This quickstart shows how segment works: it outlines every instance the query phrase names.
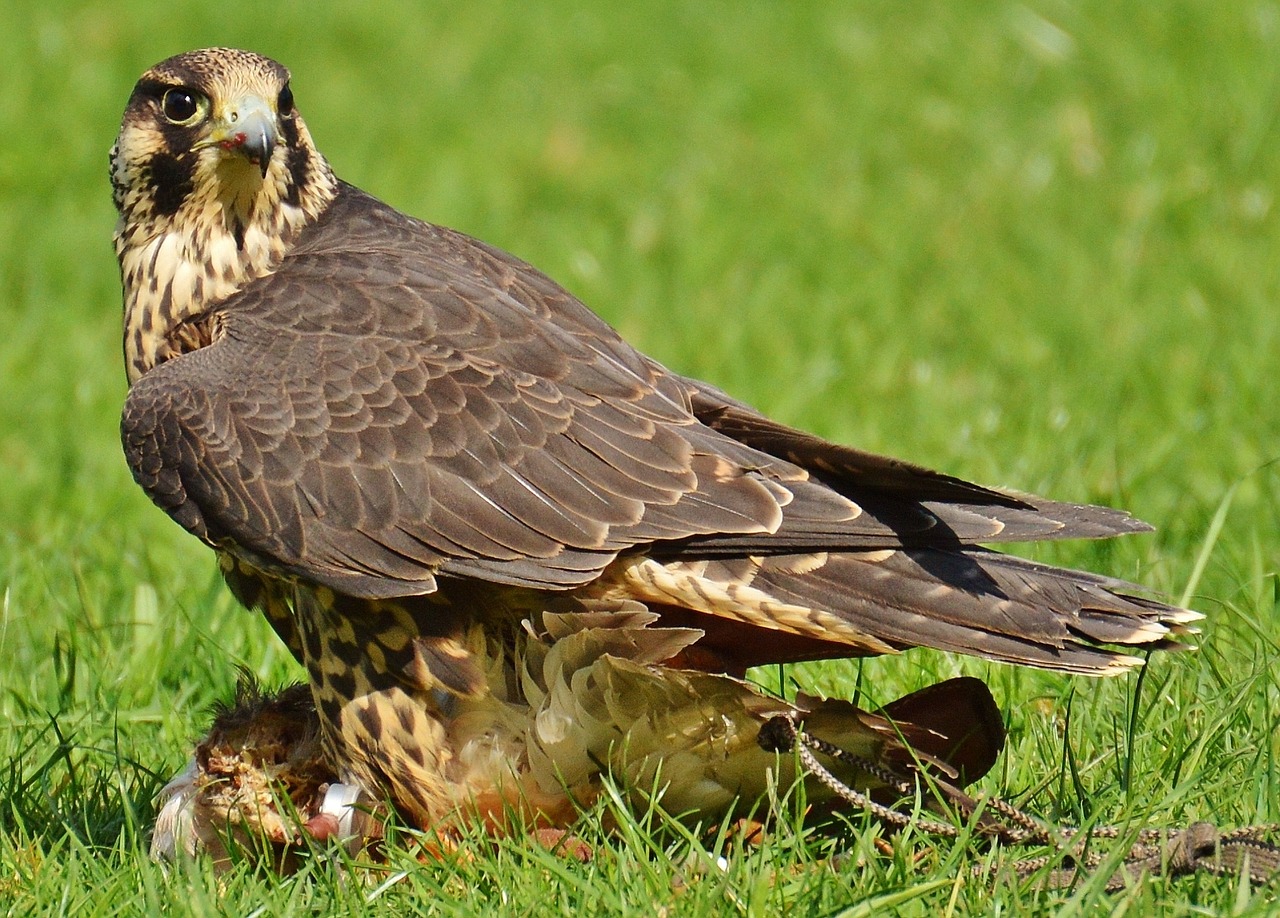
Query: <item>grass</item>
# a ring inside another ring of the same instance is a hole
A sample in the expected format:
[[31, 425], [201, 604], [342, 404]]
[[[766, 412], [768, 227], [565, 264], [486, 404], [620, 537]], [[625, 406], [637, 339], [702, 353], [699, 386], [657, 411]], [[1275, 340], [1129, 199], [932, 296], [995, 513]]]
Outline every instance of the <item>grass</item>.
[[207, 553], [147, 503], [121, 461], [115, 428], [124, 391], [105, 157], [132, 82], [145, 66], [186, 47], [231, 43], [270, 53], [292, 66], [300, 108], [340, 174], [409, 212], [471, 232], [539, 264], [667, 365], [711, 380], [786, 422], [988, 483], [1128, 508], [1159, 527], [1155, 536], [1035, 549], [1035, 556], [1139, 580], [1208, 612], [1200, 653], [1153, 658], [1140, 694], [1136, 676], [1096, 683], [918, 652], [899, 659], [798, 668], [787, 674], [812, 689], [879, 702], [958, 671], [984, 676], [1008, 716], [1009, 748], [984, 786], [1052, 819], [1171, 824], [1206, 818], [1228, 826], [1280, 820], [1277, 726], [1280, 401], [1275, 380], [1280, 341], [1280, 10], [1265, 2], [865, 4], [648, 1], [583, 9], [486, 0], [465, 4], [316, 5], [301, 20], [283, 4], [218, 3], [192, 8], [15, 0], [0, 7], [6, 50], [0, 114], [0, 678], [0, 905], [12, 913], [141, 914], [487, 913], [756, 914], [1270, 913], [1274, 896], [1234, 878], [1158, 879], [1116, 895], [1087, 882], [1064, 893], [971, 879], [969, 869], [995, 856], [977, 845], [900, 836], [892, 858], [871, 854], [876, 828], [855, 814], [838, 845], [786, 824], [761, 850], [729, 848], [725, 870], [708, 866], [714, 843], [653, 816], [623, 817], [620, 837], [583, 827], [601, 853], [588, 865], [557, 859], [522, 839], [477, 846], [475, 855], [426, 866], [393, 857], [386, 885], [349, 883], [328, 863], [285, 883], [243, 867], [218, 880], [200, 862], [165, 873], [145, 857], [153, 791], [182, 763], [212, 701], [229, 695], [238, 663], [275, 682], [297, 674], [266, 626], [230, 602]]

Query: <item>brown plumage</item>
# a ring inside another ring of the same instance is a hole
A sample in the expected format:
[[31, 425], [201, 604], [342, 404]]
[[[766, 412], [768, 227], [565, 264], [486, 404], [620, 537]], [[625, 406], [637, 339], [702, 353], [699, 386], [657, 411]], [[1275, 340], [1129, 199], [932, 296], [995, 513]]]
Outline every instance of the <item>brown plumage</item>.
[[458, 754], [449, 735], [455, 704], [489, 690], [469, 642], [475, 626], [514, 653], [521, 624], [563, 604], [640, 603], [667, 625], [701, 633], [670, 665], [736, 674], [754, 664], [884, 653], [921, 645], [1076, 673], [1111, 674], [1137, 661], [1115, 647], [1169, 647], [1198, 615], [1132, 594], [1129, 583], [1022, 561], [983, 547], [987, 543], [1124, 534], [1148, 528], [1122, 512], [1006, 493], [825, 441], [775, 423], [705, 383], [675, 374], [638, 352], [564, 289], [529, 265], [460, 233], [410, 218], [335, 178], [296, 111], [285, 68], [249, 52], [213, 49], [173, 57], [144, 73], [129, 102], [111, 161], [125, 302], [125, 353], [131, 387], [123, 417], [123, 445], [134, 476], [155, 503], [217, 551], [231, 587], [246, 604], [263, 610], [310, 674], [327, 755], [343, 779], [385, 793], [419, 823], [447, 810]]

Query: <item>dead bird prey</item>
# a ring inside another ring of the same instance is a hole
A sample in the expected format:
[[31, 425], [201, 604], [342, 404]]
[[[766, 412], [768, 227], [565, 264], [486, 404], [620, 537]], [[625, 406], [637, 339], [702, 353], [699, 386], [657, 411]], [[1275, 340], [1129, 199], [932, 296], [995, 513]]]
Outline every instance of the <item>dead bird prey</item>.
[[[531, 621], [514, 655], [473, 624], [467, 649], [486, 671], [486, 691], [455, 699], [445, 744], [456, 752], [452, 782], [439, 789], [451, 797], [453, 812], [430, 827], [429, 845], [449, 844], [458, 819], [478, 820], [495, 831], [505, 831], [513, 818], [528, 829], [570, 829], [583, 809], [597, 803], [609, 778], [642, 811], [655, 796], [668, 811], [714, 821], [736, 812], [768, 819], [768, 811], [751, 809], [772, 790], [784, 797], [797, 780], [794, 757], [769, 753], [758, 742], [762, 726], [779, 714], [802, 721], [809, 730], [868, 762], [907, 777], [922, 767], [949, 781], [968, 783], [984, 775], [997, 759], [1004, 737], [1001, 714], [982, 681], [959, 677], [921, 690], [870, 714], [846, 702], [800, 696], [790, 703], [729, 675], [674, 668], [666, 663], [702, 637], [697, 629], [658, 627], [656, 614], [634, 605], [610, 610], [543, 613], [536, 629]], [[205, 850], [222, 866], [233, 861], [232, 848], [267, 852], [279, 869], [289, 870], [310, 841], [339, 839], [351, 849], [383, 835], [378, 802], [358, 787], [342, 783], [320, 749], [320, 721], [306, 686], [293, 686], [272, 697], [243, 686], [234, 705], [221, 710], [190, 763], [165, 789], [152, 843], [153, 856], [164, 859]], [[845, 783], [868, 791], [883, 788], [880, 777], [834, 761], [833, 770]], [[805, 801], [820, 812], [839, 803], [828, 786], [810, 779]]]
[[[918, 645], [1073, 673], [1114, 674], [1138, 662], [1120, 648], [1172, 647], [1198, 615], [1129, 593], [1128, 583], [1024, 561], [980, 546], [984, 543], [1118, 535], [1148, 528], [1122, 512], [1011, 494], [821, 440], [768, 419], [705, 383], [673, 373], [638, 352], [563, 288], [524, 262], [459, 233], [410, 218], [336, 178], [299, 116], [285, 67], [245, 50], [207, 49], [172, 57], [144, 73], [129, 100], [110, 160], [124, 303], [124, 348], [130, 388], [121, 427], [132, 474], [154, 502], [215, 550], [227, 582], [244, 605], [261, 610], [309, 674], [324, 761], [341, 782], [393, 803], [413, 824], [431, 826], [453, 811], [480, 746], [506, 756], [488, 721], [465, 716], [494, 697], [522, 698], [523, 682], [499, 697], [488, 671], [496, 659], [512, 674], [523, 621], [545, 622], [545, 613], [593, 616], [643, 608], [656, 627], [694, 636], [664, 659], [643, 658], [677, 683], [760, 664], [890, 653]], [[611, 717], [644, 717], [652, 695], [616, 694]]]

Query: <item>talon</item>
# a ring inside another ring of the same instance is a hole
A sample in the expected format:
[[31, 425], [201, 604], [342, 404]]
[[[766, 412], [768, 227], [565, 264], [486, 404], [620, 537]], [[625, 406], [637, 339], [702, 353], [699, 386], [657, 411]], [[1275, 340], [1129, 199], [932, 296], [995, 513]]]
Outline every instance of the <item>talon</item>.
[[320, 813], [305, 822], [302, 828], [310, 837], [317, 841], [326, 841], [339, 835], [340, 825], [337, 817], [328, 813]]
[[539, 844], [558, 855], [584, 863], [590, 862], [593, 858], [594, 852], [590, 846], [579, 838], [562, 829], [550, 828], [535, 829], [532, 836]]

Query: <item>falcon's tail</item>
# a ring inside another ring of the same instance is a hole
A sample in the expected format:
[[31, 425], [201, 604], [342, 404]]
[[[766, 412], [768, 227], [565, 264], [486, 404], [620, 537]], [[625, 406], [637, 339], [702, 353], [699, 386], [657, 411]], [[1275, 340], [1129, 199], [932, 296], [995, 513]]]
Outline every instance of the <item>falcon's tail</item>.
[[664, 563], [646, 558], [621, 560], [606, 578], [606, 595], [638, 599], [663, 613], [663, 623], [700, 628], [706, 634], [697, 647], [730, 670], [761, 664], [884, 653], [920, 646], [1061, 671], [1093, 675], [1115, 675], [1141, 662], [1141, 658], [1114, 648], [1175, 649], [1191, 646], [1176, 639], [1194, 632], [1199, 613], [1130, 594], [1141, 587], [1098, 575], [1053, 567], [981, 548], [963, 549], [907, 549], [835, 553], [816, 553]]

